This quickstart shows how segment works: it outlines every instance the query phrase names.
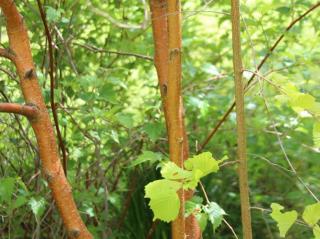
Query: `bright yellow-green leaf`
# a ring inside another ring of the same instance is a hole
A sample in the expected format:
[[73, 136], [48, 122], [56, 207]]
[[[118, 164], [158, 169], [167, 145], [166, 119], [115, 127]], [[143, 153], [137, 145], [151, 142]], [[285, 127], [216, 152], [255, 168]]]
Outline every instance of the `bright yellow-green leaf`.
[[313, 129], [313, 138], [314, 144], [316, 147], [320, 147], [320, 121], [316, 121], [314, 124]]
[[306, 206], [304, 211], [302, 217], [305, 222], [312, 227], [320, 220], [320, 204], [319, 202], [317, 203]]
[[290, 83], [288, 83], [282, 86], [282, 87], [285, 93], [291, 97], [292, 96], [300, 92], [298, 91], [297, 87], [294, 84]]
[[158, 219], [157, 218], [166, 222], [169, 222], [176, 219], [178, 215], [180, 207], [180, 201], [177, 192], [182, 186], [180, 182], [164, 179], [158, 180], [152, 182], [145, 186], [145, 197], [150, 199], [149, 205], [152, 210], [154, 214], [154, 220]]
[[295, 95], [292, 97], [291, 104], [293, 107], [298, 107], [306, 110], [310, 109], [314, 106], [316, 102], [314, 97], [308, 94], [303, 93], [299, 93]]
[[163, 178], [173, 180], [186, 179], [190, 179], [192, 175], [192, 172], [185, 170], [176, 165], [176, 164], [172, 162], [169, 162], [165, 163], [161, 170], [161, 174]]
[[[211, 153], [209, 152], [205, 152], [191, 158], [186, 161], [185, 161], [184, 165], [187, 170], [191, 170], [195, 171], [198, 170], [202, 172], [202, 175], [199, 177], [203, 177], [213, 172], [217, 172], [219, 169], [218, 161], [213, 158]], [[197, 174], [199, 175], [199, 171]]]
[[310, 107], [309, 111], [314, 115], [319, 117], [320, 115], [320, 104], [319, 102], [315, 102], [315, 104], [311, 107]]
[[285, 237], [285, 236], [287, 232], [296, 220], [298, 215], [296, 211], [294, 210], [283, 213], [280, 211], [285, 208], [279, 204], [275, 203], [272, 203], [271, 205], [272, 211], [271, 216], [277, 223], [278, 229], [279, 227], [280, 235], [281, 237]]
[[313, 228], [313, 233], [315, 237], [315, 239], [320, 239], [320, 229], [319, 225], [315, 225]]

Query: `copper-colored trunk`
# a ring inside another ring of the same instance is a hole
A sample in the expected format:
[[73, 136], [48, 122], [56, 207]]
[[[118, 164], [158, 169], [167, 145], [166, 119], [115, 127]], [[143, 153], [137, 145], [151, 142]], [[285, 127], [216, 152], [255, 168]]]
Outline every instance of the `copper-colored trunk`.
[[24, 24], [23, 19], [12, 0], [0, 0], [0, 6], [6, 19], [7, 29], [9, 39], [10, 49], [15, 56], [14, 62], [20, 79], [20, 84], [26, 104], [31, 104], [38, 108], [39, 112], [36, 117], [30, 120], [33, 129], [37, 140], [42, 166], [42, 170], [44, 175], [48, 181], [54, 199], [70, 238], [75, 238], [88, 239], [93, 237], [89, 233], [80, 216], [72, 196], [71, 188], [64, 174], [59, 157], [53, 129], [38, 82], [36, 72], [31, 53], [29, 40], [26, 28]]
[[[183, 161], [187, 159], [189, 154], [188, 141], [184, 123], [184, 116], [181, 89], [181, 40], [180, 3], [176, 1], [158, 0], [150, 0], [152, 16], [152, 22], [155, 51], [155, 61], [163, 104], [164, 112], [168, 134], [169, 142], [170, 159], [182, 168], [183, 166]], [[201, 235], [200, 229], [194, 215], [185, 219], [183, 213], [185, 200], [191, 198], [193, 193], [191, 190], [187, 192], [180, 192], [181, 208], [178, 219], [172, 223], [172, 238], [176, 239], [180, 238], [199, 239]]]

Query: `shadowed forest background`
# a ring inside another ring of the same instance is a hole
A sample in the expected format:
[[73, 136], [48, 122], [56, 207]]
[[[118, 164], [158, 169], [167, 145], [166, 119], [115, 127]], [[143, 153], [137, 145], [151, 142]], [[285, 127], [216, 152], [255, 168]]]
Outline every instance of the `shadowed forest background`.
[[[135, 1], [123, 0], [93, 1], [47, 0], [43, 4], [53, 44], [54, 74], [55, 87], [54, 91], [55, 105], [64, 150], [59, 150], [62, 159], [66, 158], [67, 174], [80, 214], [94, 238], [148, 238], [163, 239], [170, 238], [170, 224], [160, 221], [152, 222], [153, 214], [148, 205], [149, 199], [144, 198], [144, 186], [160, 177], [159, 163], [168, 159], [168, 144], [157, 75], [153, 62], [154, 48], [148, 0]], [[315, 203], [320, 194], [319, 184], [320, 146], [320, 23], [320, 8], [315, 9], [304, 18], [293, 22], [317, 2], [309, 0], [243, 0], [241, 4], [241, 30], [243, 74], [246, 83], [255, 75], [246, 91], [245, 104], [247, 135], [248, 170], [253, 234], [255, 239], [280, 238], [276, 223], [270, 216], [270, 203], [280, 203], [287, 210], [297, 210], [301, 215], [306, 205]], [[230, 0], [194, 0], [182, 2], [182, 87], [185, 120], [190, 148], [190, 156], [196, 155], [200, 150], [210, 152], [216, 159], [227, 158], [220, 170], [216, 174], [205, 177], [202, 182], [211, 201], [218, 203], [227, 214], [225, 218], [237, 234], [241, 235], [240, 203], [236, 155], [236, 114], [232, 111], [212, 137], [207, 138], [234, 101]], [[68, 238], [46, 182], [42, 176], [37, 144], [28, 120], [20, 116], [0, 113], [0, 238]], [[53, 122], [50, 105], [50, 71], [48, 43], [36, 1], [16, 0], [15, 2], [27, 25], [36, 72]], [[14, 65], [0, 57], [0, 102], [24, 103]], [[296, 239], [313, 238], [312, 229], [296, 222], [289, 231], [286, 238]], [[208, 224], [202, 238], [235, 238], [224, 223], [213, 233], [212, 226]], [[9, 45], [3, 14], [0, 20], [0, 44], [4, 49]], [[307, 109], [311, 101], [317, 110], [315, 115]], [[274, 50], [269, 50], [284, 32], [283, 37]], [[258, 71], [258, 66], [267, 54], [271, 55]], [[287, 97], [293, 94], [300, 95], [294, 102]], [[204, 197], [200, 189], [195, 194]], [[286, 32], [292, 21], [293, 26]]]

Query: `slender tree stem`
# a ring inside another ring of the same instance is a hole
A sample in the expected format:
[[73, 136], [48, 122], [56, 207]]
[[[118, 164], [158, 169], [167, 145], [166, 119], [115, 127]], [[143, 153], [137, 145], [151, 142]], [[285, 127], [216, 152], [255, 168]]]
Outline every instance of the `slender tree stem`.
[[247, 173], [246, 132], [245, 120], [244, 103], [244, 87], [242, 75], [241, 43], [240, 34], [240, 13], [239, 0], [231, 0], [232, 28], [233, 62], [235, 85], [235, 94], [237, 122], [237, 151], [239, 163], [239, 168], [238, 166], [239, 174], [240, 197], [241, 205], [241, 212], [243, 232], [243, 239], [251, 239], [252, 237], [251, 219], [250, 208], [249, 196], [248, 177]]
[[[184, 114], [181, 87], [181, 34], [180, 5], [179, 1], [157, 0], [151, 0], [150, 4], [152, 16], [152, 24], [155, 49], [154, 63], [157, 71], [164, 111], [164, 115], [166, 120], [166, 127], [168, 132], [170, 156], [171, 160], [181, 167], [183, 167], [183, 161], [189, 158], [189, 148], [186, 130], [184, 123]], [[202, 235], [198, 223], [192, 214], [184, 220], [183, 209], [184, 201], [192, 197], [193, 191], [180, 192], [181, 205], [182, 205], [178, 220], [173, 223], [172, 230], [172, 238], [188, 238], [199, 239]], [[151, 233], [155, 230], [150, 230]]]
[[[286, 27], [284, 31], [277, 39], [269, 50], [268, 52], [263, 58], [257, 67], [256, 71], [258, 71], [263, 67], [265, 63], [269, 58], [275, 50], [279, 44], [284, 38], [287, 32], [291, 30], [296, 24], [302, 20], [320, 6], [320, 2], [318, 2], [312, 6], [305, 12], [301, 15], [295, 19]], [[201, 145], [198, 151], [198, 153], [202, 151], [216, 133], [218, 130], [226, 120], [235, 107], [236, 102], [234, 101], [229, 107], [223, 116], [218, 122], [216, 125], [210, 132]], [[246, 85], [246, 90], [252, 84], [257, 74], [253, 74]]]
[[[168, 39], [168, 53], [169, 57], [168, 62], [168, 80], [166, 100], [168, 123], [169, 146], [170, 160], [183, 169], [183, 144], [184, 138], [182, 118], [180, 113], [181, 107], [181, 34], [181, 29], [180, 0], [169, 0], [167, 4]], [[183, 190], [178, 191], [181, 204], [178, 218], [172, 223], [172, 239], [185, 239], [184, 201], [184, 194]]]

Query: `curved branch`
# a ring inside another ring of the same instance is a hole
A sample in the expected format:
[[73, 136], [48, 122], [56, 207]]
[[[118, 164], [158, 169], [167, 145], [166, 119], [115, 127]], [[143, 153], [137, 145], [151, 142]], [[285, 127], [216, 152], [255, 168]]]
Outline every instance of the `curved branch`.
[[28, 105], [22, 105], [14, 103], [0, 103], [0, 112], [8, 113], [12, 113], [21, 115], [26, 116], [26, 117], [31, 119], [36, 117], [38, 113], [38, 109], [34, 106]]
[[9, 49], [0, 48], [0, 56], [8, 59], [14, 63], [15, 63], [16, 58], [14, 53]]
[[[260, 70], [268, 59], [272, 54], [283, 39], [288, 31], [290, 31], [296, 24], [302, 20], [320, 6], [320, 2], [318, 2], [312, 6], [305, 12], [301, 15], [295, 19], [287, 26], [285, 30], [278, 38], [261, 61], [257, 67], [256, 72]], [[218, 122], [216, 125], [210, 132], [204, 141], [199, 148], [198, 153], [202, 151], [212, 138], [221, 126], [226, 120], [235, 107], [235, 100], [230, 107], [229, 105], [229, 107], [223, 116]], [[253, 82], [257, 74], [253, 74], [247, 83], [245, 88], [248, 89], [248, 88]]]

